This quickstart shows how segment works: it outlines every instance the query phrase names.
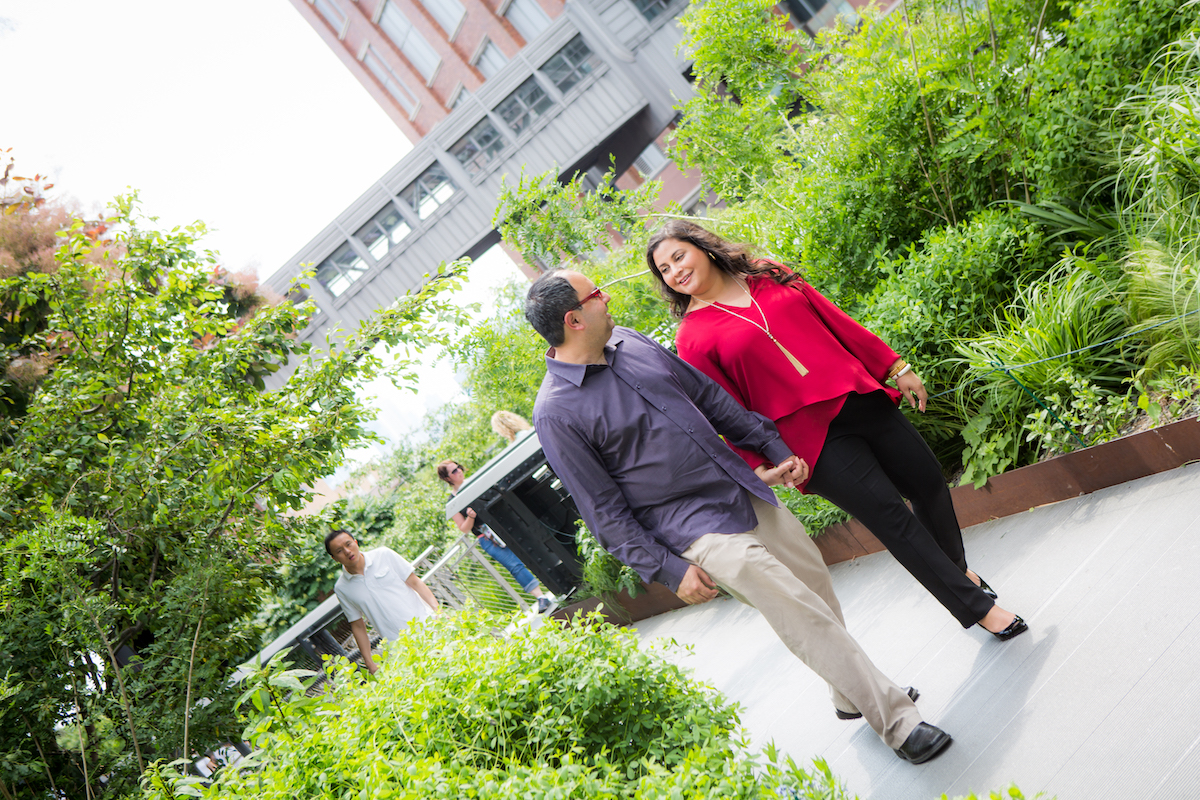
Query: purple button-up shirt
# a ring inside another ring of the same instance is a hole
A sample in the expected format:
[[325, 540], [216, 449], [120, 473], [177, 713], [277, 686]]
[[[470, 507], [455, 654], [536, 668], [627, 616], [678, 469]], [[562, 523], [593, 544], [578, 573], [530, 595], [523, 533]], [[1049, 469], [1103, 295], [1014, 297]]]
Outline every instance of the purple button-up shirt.
[[718, 432], [743, 449], [759, 452], [777, 464], [791, 455], [771, 420], [745, 409], [714, 381], [632, 328], [617, 327], [604, 348], [606, 365], [571, 364], [553, 359], [553, 348], [546, 354], [547, 373], [540, 388], [533, 414], [534, 425], [548, 462], [570, 492], [586, 524], [610, 553], [636, 570], [645, 581], [657, 580], [676, 591], [689, 565], [679, 555], [706, 533], [743, 533], [758, 526], [748, 492], [776, 505], [775, 495], [721, 439]]

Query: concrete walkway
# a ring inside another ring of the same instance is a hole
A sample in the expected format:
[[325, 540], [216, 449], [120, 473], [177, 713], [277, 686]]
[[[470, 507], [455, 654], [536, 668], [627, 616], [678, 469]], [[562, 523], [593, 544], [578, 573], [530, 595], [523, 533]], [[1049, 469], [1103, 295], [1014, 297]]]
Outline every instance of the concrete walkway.
[[918, 767], [899, 761], [862, 721], [837, 721], [824, 684], [785, 649], [755, 610], [726, 598], [638, 622], [642, 642], [670, 638], [695, 650], [669, 656], [743, 706], [742, 720], [757, 748], [771, 741], [803, 765], [820, 756], [859, 798], [919, 800], [987, 793], [1016, 783], [1029, 799], [1039, 792], [1065, 800], [1105, 798], [1199, 798], [1200, 787], [1200, 465], [1192, 465], [1014, 516], [974, 526], [965, 532], [969, 564], [999, 592], [1001, 605], [1024, 616], [1032, 630], [1005, 644], [976, 627], [965, 631], [885, 552], [834, 566], [831, 570], [850, 630], [886, 675], [921, 690], [918, 706], [925, 719], [951, 732], [955, 743], [935, 761]]

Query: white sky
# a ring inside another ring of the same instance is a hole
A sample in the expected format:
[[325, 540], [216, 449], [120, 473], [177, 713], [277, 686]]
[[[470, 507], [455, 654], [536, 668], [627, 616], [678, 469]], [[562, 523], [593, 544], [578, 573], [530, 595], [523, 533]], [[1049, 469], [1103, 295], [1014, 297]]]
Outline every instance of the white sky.
[[[0, 0], [0, 150], [11, 147], [18, 175], [50, 174], [58, 192], [76, 199], [85, 212], [99, 211], [112, 197], [132, 186], [140, 191], [143, 209], [166, 227], [202, 220], [213, 230], [203, 245], [219, 252], [227, 269], [252, 269], [263, 279], [281, 266], [412, 147], [407, 140], [287, 0]], [[421, 394], [415, 398], [379, 388], [380, 431], [391, 437], [411, 427], [430, 406], [446, 401], [458, 391], [448, 367], [421, 372]], [[497, 247], [474, 272], [466, 303], [487, 298], [491, 286], [519, 273]]]

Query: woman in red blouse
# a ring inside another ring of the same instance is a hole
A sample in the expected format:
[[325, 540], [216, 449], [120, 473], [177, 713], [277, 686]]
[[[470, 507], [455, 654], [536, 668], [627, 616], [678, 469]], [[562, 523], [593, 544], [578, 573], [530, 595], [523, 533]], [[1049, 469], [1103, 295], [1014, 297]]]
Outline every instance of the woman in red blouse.
[[[781, 264], [752, 258], [745, 250], [686, 220], [671, 220], [649, 242], [646, 259], [676, 317], [683, 318], [675, 338], [679, 355], [728, 390], [743, 406], [775, 421], [786, 444], [812, 468], [808, 480], [797, 488], [826, 498], [863, 522], [909, 572], [966, 628], [977, 623], [1004, 641], [1028, 629], [1023, 619], [995, 604], [995, 593], [967, 566], [961, 533], [947, 486], [935, 455], [897, 407], [901, 397], [923, 413], [928, 395], [920, 379], [891, 348]], [[771, 468], [760, 455], [735, 449], [760, 476]]]

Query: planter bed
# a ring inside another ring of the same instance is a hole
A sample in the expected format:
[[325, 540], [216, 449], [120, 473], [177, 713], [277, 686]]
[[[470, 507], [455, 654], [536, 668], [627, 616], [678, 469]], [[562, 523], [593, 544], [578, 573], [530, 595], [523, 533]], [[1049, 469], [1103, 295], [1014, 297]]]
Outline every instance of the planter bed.
[[[1065, 454], [992, 477], [979, 490], [970, 485], [953, 487], [952, 497], [960, 523], [964, 528], [1172, 469], [1200, 459], [1200, 419], [1193, 417]], [[815, 540], [827, 564], [834, 564], [886, 549], [856, 518], [826, 528]]]

